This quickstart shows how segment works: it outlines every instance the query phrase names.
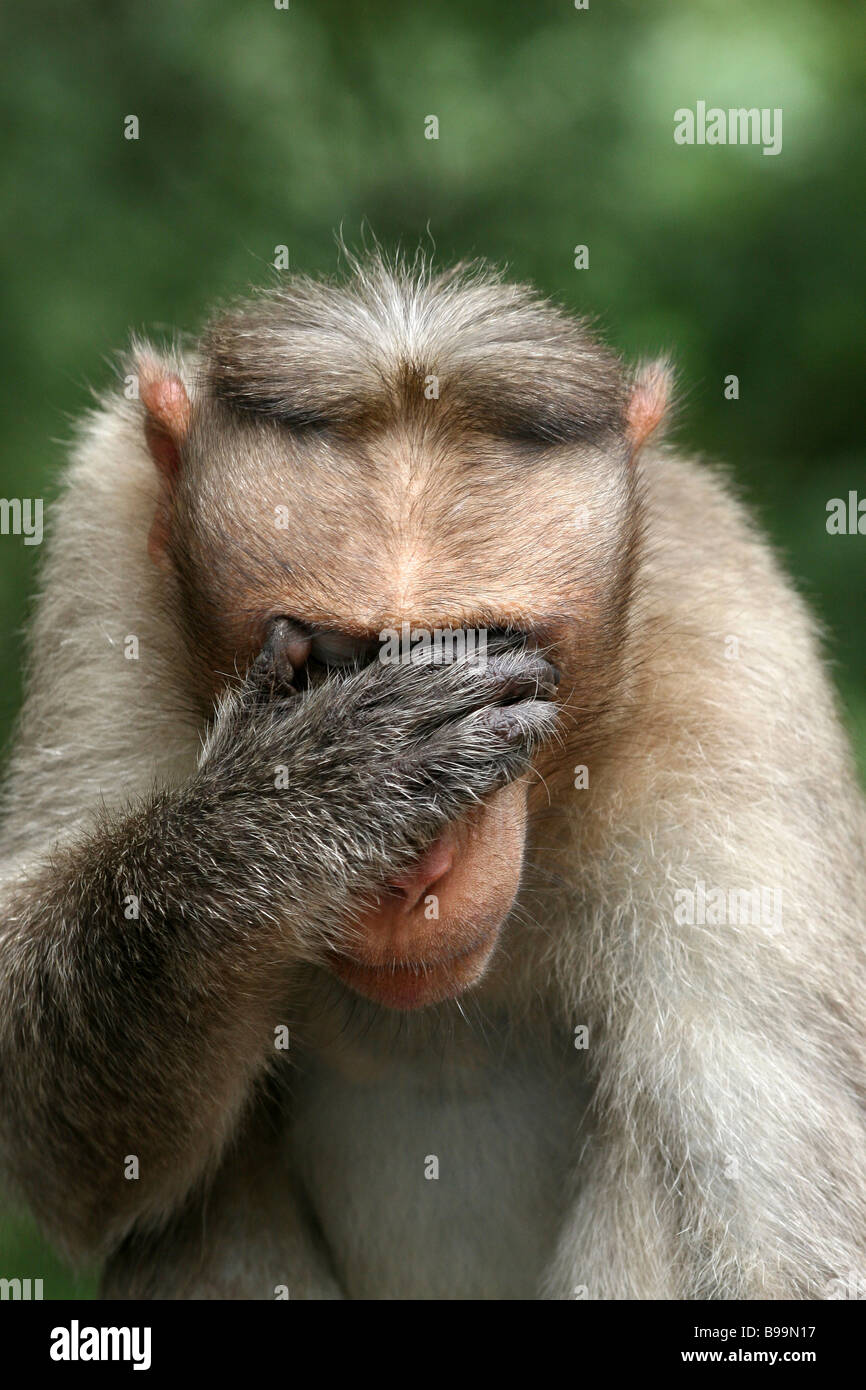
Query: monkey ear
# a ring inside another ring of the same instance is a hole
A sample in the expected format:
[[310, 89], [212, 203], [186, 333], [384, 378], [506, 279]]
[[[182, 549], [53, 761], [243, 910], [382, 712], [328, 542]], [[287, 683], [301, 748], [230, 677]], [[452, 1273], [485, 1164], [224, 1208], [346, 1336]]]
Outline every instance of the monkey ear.
[[156, 564], [165, 564], [170, 533], [171, 501], [180, 472], [183, 447], [188, 434], [191, 415], [191, 403], [183, 382], [176, 371], [147, 350], [142, 350], [135, 361], [139, 386], [139, 397], [144, 409], [144, 433], [148, 449], [158, 471], [161, 483], [160, 494], [148, 541], [148, 552]]
[[663, 423], [667, 415], [672, 392], [673, 370], [668, 360], [662, 358], [642, 365], [635, 373], [628, 404], [626, 422], [626, 437], [631, 447], [631, 457], [634, 458], [647, 441]]
[[179, 473], [182, 448], [188, 434], [191, 412], [191, 404], [185, 387], [178, 373], [152, 355], [146, 353], [139, 356], [136, 364], [139, 384], [139, 396], [145, 411], [145, 438], [152, 457], [160, 473], [168, 485], [172, 487]]

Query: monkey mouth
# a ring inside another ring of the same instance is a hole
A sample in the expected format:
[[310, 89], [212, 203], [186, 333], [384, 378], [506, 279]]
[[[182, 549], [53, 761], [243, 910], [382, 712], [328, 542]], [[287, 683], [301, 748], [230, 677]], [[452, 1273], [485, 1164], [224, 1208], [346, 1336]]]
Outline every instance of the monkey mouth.
[[450, 957], [431, 960], [395, 960], [379, 964], [370, 964], [352, 955], [337, 952], [329, 961], [329, 966], [342, 982], [364, 997], [393, 1009], [409, 1011], [454, 998], [480, 979], [492, 954], [499, 932], [498, 924], [471, 945]]

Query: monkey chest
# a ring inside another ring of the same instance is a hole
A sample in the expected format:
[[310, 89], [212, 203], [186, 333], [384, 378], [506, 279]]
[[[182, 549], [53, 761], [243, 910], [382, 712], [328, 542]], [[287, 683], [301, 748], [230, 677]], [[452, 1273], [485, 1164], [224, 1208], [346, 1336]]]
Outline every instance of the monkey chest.
[[576, 1149], [587, 1089], [579, 1080], [532, 1059], [461, 1064], [459, 1059], [372, 1057], [353, 1049], [351, 1057], [308, 1057], [296, 1079], [290, 1141], [293, 1159], [323, 1232], [340, 1283], [351, 1298], [532, 1298], [554, 1247], [569, 1193], [567, 1177]]

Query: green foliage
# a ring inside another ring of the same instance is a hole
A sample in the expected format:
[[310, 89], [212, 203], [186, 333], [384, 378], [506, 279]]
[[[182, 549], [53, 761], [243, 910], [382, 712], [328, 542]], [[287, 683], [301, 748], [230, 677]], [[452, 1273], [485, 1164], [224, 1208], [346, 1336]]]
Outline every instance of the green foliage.
[[[267, 276], [276, 245], [288, 245], [292, 267], [312, 271], [336, 269], [335, 229], [356, 243], [368, 227], [384, 246], [427, 244], [440, 260], [484, 254], [600, 321], [611, 341], [630, 357], [670, 349], [677, 364], [681, 401], [677, 434], [683, 445], [727, 460], [824, 620], [848, 716], [866, 760], [866, 638], [862, 621], [865, 538], [827, 536], [826, 499], [866, 486], [861, 426], [866, 136], [862, 91], [866, 9], [836, 0], [670, 0], [660, 5], [594, 0], [581, 12], [568, 0], [509, 5], [491, 0], [437, 0], [436, 5], [295, 1], [281, 11], [269, 0], [155, 0], [142, 4], [79, 1], [6, 7], [2, 107], [6, 185], [0, 211], [3, 296], [0, 388], [5, 424], [1, 495], [51, 497], [70, 421], [111, 374], [105, 355], [126, 343], [129, 330], [195, 329], [214, 294], [224, 298]], [[751, 147], [681, 147], [673, 144], [673, 111], [702, 99], [720, 106], [783, 107], [784, 148], [774, 159]], [[19, 697], [20, 632], [34, 580], [37, 549], [8, 536], [0, 543], [0, 733], [6, 734]], [[67, 1282], [28, 1225], [10, 1221], [0, 1229], [0, 1275], [45, 1276], [49, 1296], [91, 1287]], [[590, 269], [573, 269], [574, 245], [590, 246]], [[739, 376], [740, 400], [724, 400], [723, 379]], [[139, 116], [140, 139], [123, 139], [124, 117]], [[439, 116], [439, 141], [424, 139], [424, 118]]]

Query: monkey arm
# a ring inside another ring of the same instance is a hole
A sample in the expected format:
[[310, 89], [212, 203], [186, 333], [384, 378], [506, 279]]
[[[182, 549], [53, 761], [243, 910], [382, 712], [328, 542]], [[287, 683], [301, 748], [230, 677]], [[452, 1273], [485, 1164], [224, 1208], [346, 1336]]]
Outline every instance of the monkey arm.
[[[556, 1299], [828, 1298], [850, 1278], [866, 1278], [862, 1175], [866, 1166], [866, 1120], [863, 1103], [864, 1047], [858, 973], [845, 964], [857, 960], [863, 898], [837, 863], [856, 864], [861, 836], [858, 795], [834, 764], [822, 792], [828, 815], [809, 821], [832, 754], [827, 739], [823, 761], [812, 758], [798, 798], [768, 817], [771, 793], [751, 768], [752, 806], [725, 820], [725, 835], [713, 837], [704, 797], [734, 806], [738, 778], [683, 795], [670, 778], [664, 818], [656, 814], [654, 850], [614, 911], [592, 913], [584, 923], [584, 957], [573, 974], [571, 1016], [588, 1023], [588, 1063], [597, 1084], [593, 1113], [582, 1132], [573, 1199], [540, 1291]], [[678, 895], [691, 896], [697, 879], [707, 886], [779, 885], [779, 915], [729, 906], [714, 920], [709, 910], [678, 919]], [[685, 863], [666, 852], [688, 810], [702, 851], [699, 865]], [[608, 844], [611, 865], [633, 850], [635, 828], [619, 823]], [[792, 747], [789, 766], [805, 766]]]
[[[866, 1132], [855, 1072], [837, 1079], [825, 1070], [832, 1047], [845, 1048], [844, 1030], [831, 1042], [827, 1029], [807, 1025], [785, 1041], [780, 1029], [774, 1040], [754, 1026], [708, 1028], [693, 1047], [684, 1046], [682, 1018], [659, 1020], [657, 1036], [660, 1053], [668, 1041], [684, 1055], [650, 1056], [632, 1041], [628, 1065], [640, 1079], [641, 1098], [604, 1096], [599, 1106], [599, 1128], [580, 1155], [578, 1192], [563, 1223], [553, 1257], [540, 1285], [541, 1296], [556, 1299], [823, 1299], [844, 1296], [834, 1291], [866, 1279], [866, 1243], [860, 1218], [861, 1196], [849, 1176], [863, 1171]], [[611, 1071], [619, 1058], [600, 1058], [599, 1065]]]
[[[161, 795], [139, 811], [103, 826], [88, 840], [58, 855], [52, 864], [22, 886], [7, 905], [0, 949], [0, 1142], [5, 1165], [42, 1220], [72, 1252], [102, 1253], [135, 1221], [163, 1217], [217, 1159], [270, 1055], [286, 984], [285, 959], [272, 936], [253, 928], [256, 895], [266, 900], [266, 890], [253, 873], [243, 911], [231, 883], [232, 869], [191, 797]], [[124, 918], [124, 900], [139, 897], [138, 919]]]
[[251, 1107], [235, 1142], [229, 1147], [208, 1192], [194, 1192], [166, 1228], [157, 1231], [133, 1230], [105, 1264], [100, 1296], [111, 1299], [248, 1299], [335, 1300], [345, 1297], [318, 1225], [304, 1197], [304, 1186], [286, 1151], [283, 1116], [276, 1096], [263, 1096]]
[[[386, 669], [378, 665], [298, 698], [262, 698], [261, 671], [256, 669], [240, 692], [224, 699], [198, 771], [184, 788], [157, 793], [125, 813], [104, 814], [94, 830], [56, 851], [50, 861], [8, 892], [0, 948], [0, 1157], [44, 1223], [72, 1251], [104, 1253], [136, 1224], [148, 1226], [172, 1213], [197, 1181], [210, 1175], [274, 1054], [274, 1028], [284, 1024], [293, 963], [316, 958], [339, 928], [348, 908], [469, 804], [523, 770], [532, 741], [552, 731], [555, 713], [533, 696], [538, 686], [538, 659], [517, 655], [482, 668]], [[504, 735], [497, 731], [498, 700], [515, 700]]]

